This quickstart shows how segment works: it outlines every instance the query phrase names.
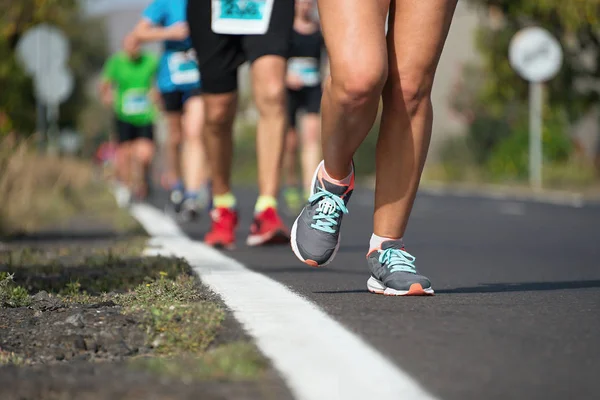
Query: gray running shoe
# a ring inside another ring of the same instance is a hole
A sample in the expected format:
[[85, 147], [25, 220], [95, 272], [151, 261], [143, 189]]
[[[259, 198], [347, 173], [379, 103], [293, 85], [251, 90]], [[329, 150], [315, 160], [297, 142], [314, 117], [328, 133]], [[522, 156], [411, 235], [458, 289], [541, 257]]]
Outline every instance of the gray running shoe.
[[416, 258], [407, 252], [403, 246], [402, 241], [398, 240], [391, 240], [383, 243], [380, 250], [374, 250], [367, 257], [369, 268], [371, 272], [371, 276], [367, 282], [368, 290], [373, 293], [394, 296], [408, 296], [433, 295], [434, 291], [428, 278], [418, 274], [414, 263]]
[[354, 188], [354, 175], [349, 185], [338, 185], [325, 180], [322, 174], [323, 161], [316, 170], [312, 180], [310, 196], [307, 203], [292, 226], [291, 237], [291, 245], [295, 255], [303, 262], [314, 267], [320, 267], [325, 266], [333, 260], [338, 250], [340, 242], [340, 231], [343, 215], [348, 213], [347, 205]]
[[184, 196], [181, 206], [180, 212], [183, 220], [188, 222], [193, 221], [199, 217], [205, 212], [209, 212], [212, 205], [212, 195], [210, 185], [205, 185], [199, 190], [191, 195]]

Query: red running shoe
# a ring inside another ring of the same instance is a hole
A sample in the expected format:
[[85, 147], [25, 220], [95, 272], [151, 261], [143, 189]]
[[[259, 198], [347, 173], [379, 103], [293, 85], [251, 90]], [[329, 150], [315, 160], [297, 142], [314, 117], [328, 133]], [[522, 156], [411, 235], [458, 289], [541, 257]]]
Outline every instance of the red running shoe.
[[210, 212], [212, 223], [211, 231], [206, 234], [203, 241], [208, 245], [219, 248], [232, 249], [235, 247], [235, 229], [237, 228], [238, 220], [238, 215], [235, 210], [223, 207], [215, 208]]
[[290, 232], [279, 216], [275, 208], [270, 207], [260, 213], [255, 215], [254, 220], [251, 226], [249, 235], [247, 239], [247, 246], [258, 246], [268, 244], [280, 244], [289, 243], [290, 237]]

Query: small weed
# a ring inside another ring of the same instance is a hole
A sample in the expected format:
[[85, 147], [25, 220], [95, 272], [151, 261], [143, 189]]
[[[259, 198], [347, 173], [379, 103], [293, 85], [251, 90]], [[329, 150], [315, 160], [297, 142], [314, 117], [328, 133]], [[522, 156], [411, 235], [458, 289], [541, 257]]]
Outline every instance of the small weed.
[[5, 272], [0, 272], [0, 306], [5, 307], [21, 307], [28, 306], [31, 302], [28, 292], [22, 287], [14, 284], [13, 275]]
[[196, 281], [192, 276], [186, 275], [180, 275], [174, 280], [166, 279], [168, 272], [160, 271], [158, 280], [139, 285], [135, 290], [119, 297], [118, 302], [124, 306], [136, 310], [162, 306], [167, 305], [169, 306], [178, 304], [191, 303], [199, 301], [200, 297], [196, 287]]
[[161, 278], [153, 282], [140, 285], [134, 291], [117, 297], [115, 302], [125, 307], [125, 312], [136, 312], [143, 311], [147, 313], [146, 321], [150, 344], [161, 354], [171, 354], [179, 352], [197, 352], [204, 351], [213, 340], [224, 317], [224, 313], [222, 309], [212, 302], [202, 301], [197, 288], [195, 279], [190, 276], [182, 275], [173, 280], [166, 279], [167, 273], [161, 270]]
[[23, 365], [25, 363], [25, 359], [22, 357], [12, 352], [5, 351], [1, 349], [0, 350], [0, 366], [12, 365], [19, 366]]
[[79, 295], [80, 293], [81, 283], [80, 285], [79, 281], [74, 281], [76, 282], [70, 282], [66, 284], [65, 289], [60, 292], [61, 296], [71, 297]]
[[161, 354], [169, 355], [181, 353], [196, 353], [204, 351], [212, 342], [224, 317], [224, 312], [215, 303], [201, 302], [196, 304], [186, 305], [181, 304], [175, 305], [166, 305], [156, 306], [152, 308], [146, 321], [150, 344]]

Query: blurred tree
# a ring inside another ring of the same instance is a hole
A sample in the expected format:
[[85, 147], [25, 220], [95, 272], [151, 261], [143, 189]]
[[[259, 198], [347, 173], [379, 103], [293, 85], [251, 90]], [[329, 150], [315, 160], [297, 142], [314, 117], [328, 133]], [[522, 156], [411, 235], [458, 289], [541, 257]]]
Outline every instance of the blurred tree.
[[484, 96], [491, 101], [492, 113], [498, 114], [503, 104], [509, 104], [516, 99], [525, 100], [527, 96], [527, 83], [516, 75], [510, 66], [507, 55], [511, 37], [521, 28], [532, 25], [542, 26], [554, 34], [562, 44], [564, 55], [564, 63], [560, 74], [548, 84], [549, 90], [548, 99], [551, 105], [563, 107], [572, 121], [577, 119], [588, 110], [590, 105], [598, 103], [600, 98], [598, 88], [600, 81], [600, 0], [468, 0], [472, 3], [485, 7], [490, 16], [491, 24], [479, 30], [477, 46], [483, 56], [484, 69], [488, 77]]
[[81, 14], [78, 0], [0, 0], [0, 86], [2, 90], [0, 97], [0, 114], [5, 113], [7, 121], [0, 126], [0, 136], [7, 131], [7, 126], [22, 134], [29, 134], [34, 131], [36, 118], [32, 82], [15, 59], [15, 48], [21, 36], [30, 28], [42, 22], [52, 24], [62, 29], [70, 40], [71, 52], [69, 64], [75, 76], [75, 88], [69, 100], [61, 106], [60, 125], [76, 126], [79, 113], [87, 105], [86, 84], [89, 77], [102, 66], [107, 52], [105, 35], [101, 21], [87, 19]]
[[[465, 66], [463, 77], [457, 85], [451, 98], [453, 108], [470, 124], [469, 139], [479, 163], [485, 163], [502, 141], [508, 140], [513, 131], [526, 130], [527, 114], [528, 83], [517, 75], [509, 64], [508, 51], [510, 41], [515, 33], [522, 28], [534, 25], [544, 27], [555, 35], [562, 44], [564, 55], [563, 65], [559, 75], [547, 84], [545, 111], [546, 123], [550, 123], [565, 134], [569, 124], [577, 120], [599, 102], [600, 76], [600, 0], [467, 0], [473, 5], [480, 8], [488, 17], [488, 23], [481, 26], [477, 32], [476, 45], [482, 61], [478, 64]], [[554, 135], [563, 147], [564, 142]], [[527, 141], [521, 141], [522, 145], [527, 146]]]

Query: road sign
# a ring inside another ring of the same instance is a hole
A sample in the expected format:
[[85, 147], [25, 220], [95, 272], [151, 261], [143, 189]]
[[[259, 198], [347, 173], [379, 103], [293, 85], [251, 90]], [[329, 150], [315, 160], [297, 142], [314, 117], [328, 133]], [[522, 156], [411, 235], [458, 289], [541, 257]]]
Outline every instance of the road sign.
[[28, 30], [20, 40], [17, 46], [17, 56], [25, 68], [30, 74], [35, 75], [42, 73], [46, 68], [56, 68], [65, 65], [68, 61], [70, 50], [69, 43], [63, 32], [51, 25], [47, 24], [40, 24]]
[[533, 188], [538, 190], [542, 188], [542, 122], [543, 94], [543, 83], [555, 77], [562, 65], [563, 59], [563, 54], [561, 46], [557, 39], [548, 31], [539, 27], [528, 27], [516, 33], [511, 40], [509, 50], [509, 61], [514, 70], [524, 79], [528, 80], [530, 85], [529, 92], [529, 167], [530, 183]]
[[73, 91], [74, 83], [73, 74], [66, 68], [48, 70], [46, 75], [42, 77], [40, 76], [35, 78], [36, 95], [40, 100], [47, 104], [59, 104], [67, 100]]
[[561, 46], [557, 39], [548, 31], [539, 27], [528, 27], [516, 33], [510, 42], [509, 55], [509, 60], [512, 66], [519, 75], [528, 81], [537, 83], [546, 81], [553, 78], [561, 68], [563, 59], [563, 54]]

